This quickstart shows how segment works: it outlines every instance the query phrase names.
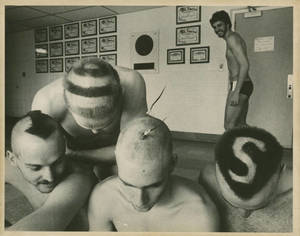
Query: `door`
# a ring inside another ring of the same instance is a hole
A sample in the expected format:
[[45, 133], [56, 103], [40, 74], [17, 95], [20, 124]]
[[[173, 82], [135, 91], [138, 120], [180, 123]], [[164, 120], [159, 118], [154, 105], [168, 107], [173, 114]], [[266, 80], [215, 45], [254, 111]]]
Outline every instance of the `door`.
[[[261, 8], [262, 13], [261, 16], [248, 18], [244, 17], [244, 13], [235, 13], [235, 31], [239, 33], [246, 41], [250, 66], [250, 75], [254, 84], [254, 90], [250, 100], [247, 122], [251, 125], [263, 128], [273, 134], [284, 147], [291, 148], [292, 144], [293, 116], [293, 99], [287, 97], [287, 87], [288, 75], [293, 73], [293, 7], [282, 8], [263, 10], [265, 8]], [[265, 39], [263, 46], [259, 40], [259, 39]], [[261, 50], [256, 46], [262, 46]]]

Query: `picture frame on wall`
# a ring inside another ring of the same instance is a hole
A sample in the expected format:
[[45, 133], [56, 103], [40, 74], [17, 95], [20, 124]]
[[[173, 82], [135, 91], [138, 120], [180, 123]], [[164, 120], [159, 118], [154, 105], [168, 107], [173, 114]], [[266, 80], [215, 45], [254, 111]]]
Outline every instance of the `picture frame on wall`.
[[79, 36], [79, 23], [74, 23], [70, 24], [64, 25], [64, 37], [65, 39], [78, 38]]
[[176, 6], [176, 24], [183, 24], [187, 23], [200, 22], [201, 20], [201, 6]]
[[63, 43], [61, 42], [57, 42], [59, 43], [50, 43], [50, 57], [54, 57], [63, 56]]
[[168, 65], [175, 64], [184, 64], [185, 62], [185, 48], [176, 48], [172, 49], [167, 49], [167, 63]]
[[47, 28], [42, 28], [40, 29], [36, 29], [35, 32], [35, 43], [40, 43], [49, 41], [48, 40], [48, 32]]
[[98, 55], [88, 55], [86, 56], [81, 56], [81, 58], [98, 58]]
[[60, 26], [54, 26], [49, 28], [49, 39], [50, 41], [61, 40], [63, 39], [63, 28], [60, 24]]
[[71, 41], [66, 41], [65, 44], [65, 56], [72, 55], [78, 55], [79, 53], [79, 40], [75, 40]]
[[69, 72], [69, 71], [71, 68], [73, 64], [74, 63], [79, 60], [80, 60], [80, 57], [69, 57], [65, 58], [65, 71], [68, 72]]
[[91, 20], [87, 21], [81, 22], [81, 36], [83, 37], [96, 35], [97, 33], [97, 20]]
[[200, 30], [200, 25], [194, 25], [192, 26], [180, 27], [176, 28], [176, 46], [186, 45], [199, 44], [200, 44], [200, 39], [201, 35]]
[[111, 36], [101, 37], [99, 37], [99, 50], [100, 54], [101, 52], [105, 52], [116, 51], [117, 49], [117, 36], [115, 35]]
[[198, 47], [190, 48], [190, 64], [201, 63], [209, 63], [210, 51], [209, 45], [204, 47]]
[[63, 72], [63, 59], [61, 58], [57, 58], [55, 59], [50, 59], [50, 73], [59, 72]]
[[81, 52], [82, 54], [97, 53], [97, 38], [90, 38], [88, 39], [82, 39], [81, 42]]
[[35, 63], [36, 73], [48, 73], [48, 59], [39, 59], [41, 60], [36, 60]]
[[117, 17], [115, 16], [111, 16], [113, 17], [108, 17], [99, 19], [99, 34], [113, 33], [117, 31]]
[[100, 58], [104, 60], [112, 65], [117, 65], [117, 54], [106, 54], [104, 55], [100, 55]]
[[40, 45], [35, 45], [35, 57], [38, 58], [47, 58], [48, 56], [48, 44], [38, 44]]

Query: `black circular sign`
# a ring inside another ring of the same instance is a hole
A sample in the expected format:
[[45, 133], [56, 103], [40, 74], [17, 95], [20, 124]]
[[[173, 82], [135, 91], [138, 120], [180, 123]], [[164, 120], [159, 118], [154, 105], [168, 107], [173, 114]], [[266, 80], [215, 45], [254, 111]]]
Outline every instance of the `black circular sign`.
[[136, 52], [140, 55], [145, 56], [149, 54], [152, 51], [153, 47], [153, 42], [152, 38], [148, 35], [141, 35], [136, 41], [135, 46]]

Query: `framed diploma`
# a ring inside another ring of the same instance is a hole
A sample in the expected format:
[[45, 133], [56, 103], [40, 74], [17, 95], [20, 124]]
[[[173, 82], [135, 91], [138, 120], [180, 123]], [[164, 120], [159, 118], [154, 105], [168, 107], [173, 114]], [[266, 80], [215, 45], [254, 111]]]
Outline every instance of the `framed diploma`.
[[167, 52], [167, 64], [184, 64], [185, 62], [185, 48], [177, 48], [175, 49], [168, 49]]
[[81, 22], [81, 35], [82, 37], [96, 35], [97, 33], [97, 20], [89, 20], [91, 21], [87, 21]]
[[48, 73], [48, 59], [42, 59], [40, 60], [36, 60], [35, 63], [36, 69], [36, 73]]
[[61, 42], [57, 42], [59, 43], [51, 43], [50, 46], [50, 57], [54, 57], [63, 56], [63, 43]]
[[201, 7], [199, 6], [176, 6], [176, 24], [180, 24], [196, 22], [200, 22], [201, 16]]
[[100, 53], [103, 52], [116, 51], [117, 49], [117, 37], [115, 34], [114, 36], [100, 37], [99, 38], [99, 51]]
[[55, 27], [50, 27], [49, 30], [49, 39], [50, 41], [61, 40], [63, 39], [63, 27], [61, 26], [53, 26]]
[[209, 61], [209, 48], [208, 46], [206, 47], [200, 47], [190, 48], [190, 64], [199, 63], [208, 63]]
[[67, 39], [75, 38], [79, 37], [79, 23], [72, 23], [74, 24], [70, 24], [64, 25], [64, 38]]
[[65, 58], [65, 71], [68, 72], [69, 72], [69, 71], [71, 68], [74, 62], [78, 61], [79, 59], [80, 61], [80, 57], [68, 57], [70, 58]]
[[48, 33], [47, 28], [41, 28], [43, 29], [39, 29], [35, 30], [35, 43], [47, 42], [48, 40]]
[[72, 55], [78, 55], [79, 53], [79, 40], [75, 40], [71, 41], [66, 41], [65, 44], [65, 56]]
[[50, 70], [51, 74], [53, 72], [63, 72], [63, 59], [61, 58], [57, 58], [59, 59], [50, 59]]
[[97, 53], [97, 38], [90, 38], [88, 39], [82, 39], [81, 42], [81, 52], [82, 54]]
[[43, 58], [48, 57], [48, 44], [41, 44], [39, 45], [35, 45], [35, 57], [38, 58]]
[[103, 18], [99, 19], [99, 34], [103, 34], [116, 32], [117, 30], [117, 20], [116, 16], [111, 17]]
[[90, 55], [86, 56], [81, 56], [81, 58], [97, 58], [99, 56], [95, 55]]
[[107, 54], [105, 55], [100, 55], [100, 58], [104, 60], [112, 65], [117, 65], [117, 54]]
[[200, 44], [200, 25], [195, 25], [197, 26], [192, 26], [182, 27], [176, 28], [176, 46], [184, 45], [199, 44]]

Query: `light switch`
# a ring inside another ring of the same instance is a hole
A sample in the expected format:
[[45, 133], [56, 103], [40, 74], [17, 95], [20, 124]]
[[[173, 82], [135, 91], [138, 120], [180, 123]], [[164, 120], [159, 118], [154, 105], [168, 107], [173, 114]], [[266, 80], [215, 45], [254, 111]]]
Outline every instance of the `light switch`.
[[292, 99], [293, 97], [293, 75], [291, 74], [288, 75], [287, 84], [287, 98]]

